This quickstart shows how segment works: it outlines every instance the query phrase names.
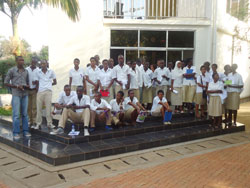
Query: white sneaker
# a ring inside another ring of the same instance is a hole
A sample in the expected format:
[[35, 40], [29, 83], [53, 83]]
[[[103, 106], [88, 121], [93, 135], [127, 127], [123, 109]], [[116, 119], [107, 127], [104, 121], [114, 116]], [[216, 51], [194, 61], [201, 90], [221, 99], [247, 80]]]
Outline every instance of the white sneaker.
[[40, 128], [40, 125], [35, 125], [30, 128], [36, 129], [36, 130]]
[[56, 128], [56, 126], [52, 124], [48, 125], [48, 129], [49, 128], [53, 129]]
[[88, 129], [86, 127], [84, 130], [84, 136], [89, 136], [90, 135]]
[[64, 129], [60, 127], [58, 129], [51, 132], [49, 133], [52, 135], [63, 134], [64, 133]]

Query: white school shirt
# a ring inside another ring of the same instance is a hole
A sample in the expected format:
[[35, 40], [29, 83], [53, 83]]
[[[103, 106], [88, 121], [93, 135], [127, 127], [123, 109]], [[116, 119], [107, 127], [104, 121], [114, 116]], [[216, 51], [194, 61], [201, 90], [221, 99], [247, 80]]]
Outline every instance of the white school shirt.
[[183, 75], [181, 74], [176, 73], [173, 71], [172, 70], [171, 79], [172, 80], [174, 80], [173, 85], [174, 89], [175, 87], [178, 88], [183, 86]]
[[142, 87], [143, 85], [143, 77], [142, 79], [144, 68], [142, 64], [140, 66], [136, 65], [136, 67], [140, 73], [140, 86], [138, 87]]
[[124, 110], [126, 111], [134, 107], [130, 105], [127, 103], [131, 102], [136, 105], [136, 104], [138, 101], [139, 100], [135, 97], [133, 97], [133, 101], [131, 101], [130, 97], [126, 97], [124, 100]]
[[138, 68], [135, 68], [135, 72], [132, 68], [129, 69], [130, 79], [130, 89], [138, 89], [140, 86], [141, 80], [141, 76], [140, 72]]
[[[206, 84], [210, 82], [210, 81], [209, 77], [205, 75], [204, 77], [201, 73], [198, 77], [197, 75], [197, 82], [196, 93], [202, 93], [204, 89], [205, 88], [200, 87], [198, 84], [198, 83], [206, 86]], [[201, 81], [202, 79], [202, 83]]]
[[107, 100], [101, 99], [101, 103], [96, 102], [96, 101], [97, 100], [93, 99], [91, 100], [90, 109], [94, 111], [98, 114], [102, 113], [103, 112], [105, 111], [103, 110], [95, 110], [98, 108], [107, 108], [111, 110], [111, 108], [110, 104], [107, 103], [109, 102], [105, 101]]
[[[121, 67], [119, 64], [117, 65], [113, 68], [113, 73], [112, 77], [113, 79], [116, 78], [117, 80], [122, 82], [124, 86], [125, 85], [126, 85], [128, 81], [128, 77], [127, 77], [129, 73], [129, 66], [125, 64]], [[120, 85], [117, 83], [116, 81], [116, 85]]]
[[[231, 73], [228, 75], [228, 79], [231, 80], [232, 80], [232, 85], [240, 86], [244, 86], [244, 83], [242, 77], [239, 73], [236, 72], [235, 74]], [[239, 89], [241, 88], [233, 88], [227, 87], [227, 92], [236, 92], [241, 93], [243, 90], [243, 88]]]
[[74, 68], [70, 70], [69, 73], [69, 77], [73, 78], [72, 79], [72, 86], [82, 86], [83, 84], [83, 79], [85, 75], [84, 74], [84, 70], [80, 68], [77, 70]]
[[[116, 99], [112, 99], [110, 102], [111, 110], [115, 112], [123, 111], [123, 102], [122, 102], [119, 104], [118, 104]], [[122, 105], [122, 110], [121, 108]]]
[[[216, 90], [220, 90], [223, 91], [224, 86], [222, 82], [218, 80], [215, 84], [214, 81], [209, 83], [208, 87], [208, 91]], [[220, 96], [221, 98], [222, 94], [218, 93], [214, 93], [212, 94], [208, 94], [211, 96]]]
[[[221, 73], [217, 72], [217, 73], [219, 77], [219, 81], [223, 81], [223, 75], [225, 74]], [[211, 82], [215, 81], [213, 80], [213, 76], [214, 72], [212, 71], [210, 71], [210, 82]]]
[[[196, 85], [195, 80], [195, 78], [192, 78], [192, 80], [186, 79], [184, 76], [183, 81], [183, 85], [189, 85], [193, 86]], [[183, 74], [186, 74], [188, 69], [189, 69], [187, 65], [186, 67], [183, 68]], [[191, 66], [190, 69], [194, 70], [193, 71], [192, 73], [196, 73], [196, 67], [195, 66]]]
[[[79, 100], [77, 95], [76, 95], [72, 97], [69, 102], [68, 105], [73, 104], [75, 104], [77, 106], [81, 106], [90, 105], [90, 97], [86, 95], [82, 95], [82, 97], [80, 101]], [[76, 109], [76, 112], [79, 113], [83, 112], [84, 109]]]
[[71, 91], [69, 96], [66, 95], [65, 91], [62, 91], [59, 95], [59, 97], [57, 103], [60, 104], [64, 105], [69, 103], [72, 97], [76, 96], [77, 95], [75, 91]]
[[98, 80], [100, 80], [102, 86], [104, 87], [108, 87], [112, 80], [112, 69], [108, 68], [106, 72], [103, 67], [102, 71], [101, 69], [98, 75]]
[[167, 83], [168, 86], [171, 86], [171, 81], [173, 69], [170, 71], [168, 68], [168, 77], [169, 79]]
[[[89, 80], [90, 80], [96, 84], [97, 82], [98, 76], [100, 72], [100, 70], [96, 65], [96, 67], [94, 70], [90, 65], [88, 68], [87, 66], [86, 72], [86, 76], [90, 77], [89, 78]], [[89, 85], [93, 85], [91, 84], [90, 84], [87, 80], [87, 84]]]
[[41, 68], [37, 73], [36, 75], [36, 79], [34, 80], [39, 81], [39, 87], [38, 92], [42, 92], [48, 90], [52, 91], [52, 83], [55, 78], [56, 80], [56, 76], [53, 70], [49, 69], [47, 69], [46, 73], [43, 73], [42, 70]]
[[142, 76], [143, 84], [144, 86], [149, 88], [150, 87], [152, 86], [153, 73], [151, 69], [148, 68], [146, 72], [143, 68], [142, 72]]
[[157, 95], [155, 98], [154, 96], [153, 103], [151, 110], [151, 113], [155, 111], [159, 106], [163, 106], [160, 104], [159, 103], [159, 102], [166, 103], [167, 101], [167, 100], [164, 96], [161, 101], [160, 99]]
[[37, 66], [36, 68], [32, 70], [30, 67], [30, 66], [25, 69], [28, 71], [29, 77], [29, 85], [31, 89], [32, 89], [36, 88], [36, 84], [31, 83], [34, 81], [36, 81], [36, 77], [37, 73], [39, 70], [39, 69]]
[[158, 84], [158, 83], [157, 81], [157, 85], [162, 86], [166, 85], [168, 84], [168, 80], [167, 82], [166, 78], [161, 77], [164, 75], [169, 78], [169, 72], [170, 72], [168, 68], [166, 67], [165, 66], [162, 70], [159, 66], [155, 71], [154, 74], [154, 78], [155, 78], [162, 83]]

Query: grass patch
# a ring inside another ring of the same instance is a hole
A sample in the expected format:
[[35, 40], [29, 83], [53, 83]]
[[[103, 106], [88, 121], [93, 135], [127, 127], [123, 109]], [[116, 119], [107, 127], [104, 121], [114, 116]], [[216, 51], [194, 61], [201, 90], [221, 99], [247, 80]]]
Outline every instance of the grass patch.
[[7, 88], [0, 88], [0, 94], [8, 94], [9, 93]]
[[11, 116], [12, 114], [12, 109], [7, 109], [0, 107], [0, 115], [7, 116]]

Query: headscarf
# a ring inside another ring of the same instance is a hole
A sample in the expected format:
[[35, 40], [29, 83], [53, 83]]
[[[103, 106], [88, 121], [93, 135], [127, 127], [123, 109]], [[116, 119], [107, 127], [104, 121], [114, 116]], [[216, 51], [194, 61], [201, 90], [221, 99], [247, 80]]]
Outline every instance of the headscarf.
[[179, 68], [178, 69], [178, 64], [183, 62], [179, 61], [176, 61], [174, 69], [172, 72], [172, 79], [175, 79], [183, 75], [183, 71], [181, 67]]

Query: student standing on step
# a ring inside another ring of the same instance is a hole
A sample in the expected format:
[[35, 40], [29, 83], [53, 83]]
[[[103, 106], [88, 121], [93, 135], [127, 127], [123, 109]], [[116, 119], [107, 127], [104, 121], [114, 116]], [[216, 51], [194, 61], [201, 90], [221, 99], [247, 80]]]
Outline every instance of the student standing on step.
[[54, 127], [52, 124], [51, 108], [52, 92], [52, 86], [57, 84], [56, 77], [54, 71], [46, 67], [48, 65], [46, 60], [42, 60], [41, 63], [41, 68], [37, 73], [36, 78], [36, 82], [37, 86], [36, 86], [38, 91], [37, 96], [37, 109], [36, 126], [35, 126], [31, 128], [38, 129], [42, 124], [42, 112], [43, 106], [45, 103], [46, 118], [47, 122], [47, 126], [51, 128], [55, 128]]
[[134, 92], [133, 90], [129, 90], [128, 93], [128, 97], [125, 98], [124, 101], [125, 120], [125, 121], [132, 122], [130, 123], [134, 126], [136, 125], [136, 121], [137, 117], [140, 113], [141, 109], [142, 111], [146, 111], [146, 109], [139, 103], [138, 99], [134, 96]]
[[86, 87], [87, 85], [86, 91], [87, 89], [87, 95], [91, 97], [89, 98], [93, 98], [94, 97], [94, 93], [98, 91], [98, 85], [97, 81], [100, 70], [96, 64], [96, 59], [93, 57], [91, 57], [90, 60], [91, 63], [89, 67], [87, 67], [86, 72], [86, 80], [87, 84]]
[[112, 68], [111, 70], [108, 66], [108, 60], [105, 59], [102, 61], [103, 69], [99, 71], [98, 78], [98, 82], [99, 88], [101, 93], [105, 93], [108, 95], [106, 96], [102, 96], [102, 98], [108, 102], [113, 99], [113, 90], [112, 86], [114, 81], [112, 78]]
[[90, 97], [86, 95], [84, 95], [84, 91], [82, 86], [78, 86], [76, 91], [77, 95], [73, 96], [63, 110], [62, 116], [60, 118], [58, 125], [58, 129], [50, 133], [51, 134], [63, 134], [67, 119], [68, 120], [69, 119], [73, 121], [73, 123], [84, 123], [84, 136], [89, 136], [88, 127], [89, 127], [90, 117]]
[[130, 89], [133, 89], [134, 93], [134, 95], [138, 100], [139, 102], [140, 100], [140, 90], [139, 90], [141, 83], [140, 85], [142, 78], [141, 73], [139, 69], [139, 68], [136, 67], [136, 61], [131, 61], [131, 68], [129, 69], [130, 79]]
[[[152, 116], [158, 117], [162, 117], [164, 122], [164, 124], [171, 124], [171, 111], [172, 111], [169, 106], [167, 100], [164, 96], [164, 94], [163, 90], [159, 90], [156, 97], [154, 97], [153, 101], [153, 105], [151, 111]], [[164, 112], [170, 112], [170, 114], [167, 113], [167, 114]], [[170, 117], [165, 117], [165, 115], [169, 116]]]
[[212, 122], [213, 127], [218, 128], [222, 127], [221, 126], [222, 120], [222, 96], [223, 84], [220, 80], [219, 82], [219, 77], [218, 73], [214, 73], [212, 77], [213, 77], [213, 81], [211, 82], [209, 82], [208, 89], [207, 94], [208, 92], [209, 97], [208, 108], [208, 112], [209, 116], [213, 118], [213, 124]]
[[109, 131], [112, 130], [111, 123], [111, 107], [109, 103], [105, 100], [101, 98], [101, 94], [100, 92], [96, 92], [94, 96], [94, 99], [91, 100], [90, 108], [91, 110], [91, 126], [90, 130], [92, 133], [95, 129], [95, 125], [96, 121], [101, 122], [103, 122], [103, 120], [106, 124], [105, 129]]
[[194, 101], [196, 90], [196, 84], [195, 80], [196, 72], [196, 68], [197, 67], [193, 66], [193, 62], [192, 58], [189, 58], [186, 60], [187, 66], [183, 68], [183, 78], [184, 76], [183, 83], [183, 102], [188, 104], [187, 105], [188, 111], [192, 113], [191, 108], [192, 108], [192, 104]]
[[119, 126], [123, 124], [124, 118], [124, 106], [123, 104], [124, 100], [123, 96], [124, 98], [124, 93], [122, 91], [118, 91], [117, 95], [116, 93], [116, 98], [111, 100], [110, 103], [111, 108], [112, 124], [116, 125], [114, 126]]
[[36, 115], [37, 111], [36, 102], [37, 98], [36, 83], [35, 81], [36, 75], [39, 70], [39, 68], [37, 66], [37, 60], [36, 58], [32, 58], [31, 65], [25, 69], [28, 71], [29, 75], [29, 86], [30, 88], [28, 92], [29, 92], [28, 99], [28, 116], [29, 114], [30, 127], [34, 126], [36, 123]]
[[72, 68], [69, 72], [69, 86], [70, 86], [72, 91], [76, 91], [77, 86], [84, 86], [85, 89], [86, 87], [86, 82], [84, 78], [84, 73], [83, 69], [79, 67], [80, 61], [78, 58], [75, 58], [74, 61], [74, 68]]
[[[196, 90], [195, 103], [195, 112], [196, 118], [205, 118], [205, 106], [207, 103], [207, 90], [208, 84], [210, 80], [211, 79], [207, 76], [206, 75], [206, 69], [204, 65], [200, 67], [201, 74], [199, 76], [198, 75], [196, 80], [197, 84]], [[201, 115], [199, 111], [199, 110], [199, 106], [201, 109]]]
[[181, 61], [177, 61], [175, 65], [175, 67], [173, 71], [172, 70], [171, 79], [171, 89], [170, 87], [171, 93], [171, 105], [175, 106], [175, 113], [183, 113], [182, 104], [183, 98], [182, 94], [183, 80], [183, 76], [182, 63]]
[[124, 59], [123, 55], [119, 55], [118, 58], [118, 65], [116, 65], [113, 69], [113, 77], [112, 77], [116, 83], [115, 89], [115, 93], [117, 93], [119, 91], [123, 91], [125, 96], [127, 96], [127, 94], [130, 84], [129, 66], [125, 64], [124, 63]]
[[[237, 116], [237, 110], [239, 109], [240, 103], [240, 94], [243, 90], [244, 85], [242, 77], [238, 72], [236, 72], [238, 65], [236, 64], [231, 65], [232, 71], [229, 75], [229, 80], [231, 80], [231, 85], [230, 83], [227, 87], [227, 94], [228, 92], [227, 100], [227, 104], [226, 108], [228, 109], [229, 113], [228, 122], [229, 120], [229, 125], [233, 125], [236, 126]], [[234, 115], [233, 123], [232, 121], [232, 115]]]
[[[28, 72], [24, 67], [24, 60], [22, 56], [17, 56], [16, 59], [17, 66], [14, 67], [8, 70], [7, 74], [4, 81], [5, 86], [10, 87], [12, 91], [12, 99], [11, 104], [12, 106], [13, 136], [14, 139], [20, 139], [20, 117], [23, 118], [22, 119], [23, 135], [28, 137], [31, 136], [29, 132], [28, 123], [28, 116], [27, 112], [28, 106], [28, 98], [29, 80], [29, 76]], [[21, 116], [20, 116], [20, 112], [21, 112]]]
[[167, 83], [167, 87], [166, 98], [168, 101], [169, 102], [171, 102], [171, 90], [170, 92], [171, 86], [171, 76], [172, 78], [171, 74], [172, 76], [173, 66], [173, 62], [167, 62], [168, 73], [168, 77], [169, 79]]

